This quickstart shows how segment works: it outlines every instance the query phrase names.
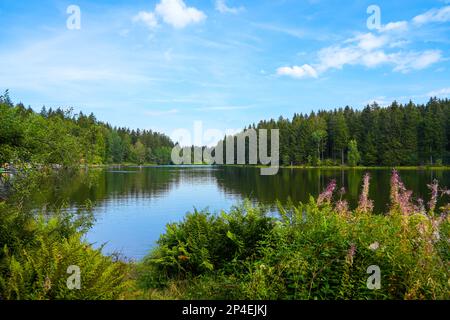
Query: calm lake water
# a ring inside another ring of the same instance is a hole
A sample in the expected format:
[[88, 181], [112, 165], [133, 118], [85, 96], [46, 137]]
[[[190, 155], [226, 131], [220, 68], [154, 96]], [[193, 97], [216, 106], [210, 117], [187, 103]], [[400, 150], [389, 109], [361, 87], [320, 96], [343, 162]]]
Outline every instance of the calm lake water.
[[[40, 192], [36, 197], [36, 203], [41, 207], [58, 206], [65, 202], [73, 209], [82, 208], [88, 200], [94, 203], [95, 224], [87, 236], [88, 241], [98, 246], [106, 243], [104, 250], [106, 254], [116, 251], [130, 258], [139, 259], [148, 253], [164, 230], [167, 223], [181, 221], [187, 212], [191, 212], [196, 208], [200, 210], [207, 208], [214, 212], [225, 210], [247, 198], [254, 202], [272, 206], [279, 200], [284, 203], [290, 199], [295, 203], [308, 201], [310, 195], [317, 196], [331, 179], [336, 179], [339, 188], [343, 186], [346, 190], [345, 196], [352, 208], [356, 206], [361, 187], [362, 177], [366, 171], [360, 170], [314, 169], [281, 169], [276, 176], [261, 176], [259, 168], [221, 167], [195, 166], [190, 167], [161, 166], [144, 168], [135, 167], [100, 169], [92, 169], [79, 175], [54, 179], [42, 187]], [[434, 179], [438, 179], [441, 186], [450, 186], [450, 170], [401, 170], [400, 174], [407, 188], [413, 190], [415, 198], [429, 199], [429, 191], [426, 185]], [[389, 201], [389, 190], [390, 170], [369, 170], [371, 177], [370, 197], [374, 200], [376, 213], [384, 212]]]

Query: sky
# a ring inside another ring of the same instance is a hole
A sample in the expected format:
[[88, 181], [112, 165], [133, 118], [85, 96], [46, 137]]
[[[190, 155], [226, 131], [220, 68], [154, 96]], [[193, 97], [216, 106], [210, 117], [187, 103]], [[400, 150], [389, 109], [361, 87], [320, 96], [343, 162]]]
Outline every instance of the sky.
[[35, 0], [0, 0], [0, 92], [9, 89], [11, 98], [37, 110], [46, 107], [74, 108], [74, 112], [93, 113], [101, 120], [116, 126], [156, 130], [170, 135], [179, 128], [193, 129], [195, 121], [201, 121], [203, 130], [213, 129], [225, 132], [238, 129], [264, 119], [293, 116], [293, 114], [349, 106], [359, 109], [374, 101], [384, 106], [395, 100], [402, 102], [426, 102], [430, 96], [450, 97], [450, 0], [353, 1], [331, 0], [257, 0], [249, 1], [227, 0]]

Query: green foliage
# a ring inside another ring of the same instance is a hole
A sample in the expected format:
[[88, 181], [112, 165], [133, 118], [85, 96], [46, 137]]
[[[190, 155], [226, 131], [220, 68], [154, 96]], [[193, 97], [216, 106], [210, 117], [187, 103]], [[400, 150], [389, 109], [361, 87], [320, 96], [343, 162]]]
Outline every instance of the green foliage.
[[[92, 223], [92, 216], [88, 213], [72, 213], [64, 208], [57, 210], [50, 215], [33, 211], [26, 205], [29, 201], [30, 196], [39, 184], [42, 174], [32, 170], [25, 173], [20, 171], [14, 181], [12, 193], [6, 201], [0, 202], [0, 300], [5, 299], [115, 299], [120, 298], [126, 289], [131, 265], [121, 261], [113, 256], [103, 256], [100, 250], [93, 249], [84, 239], [84, 234], [90, 227]], [[70, 290], [67, 285], [67, 280], [71, 274], [67, 274], [69, 266], [79, 266], [81, 273], [81, 288]]]
[[[26, 300], [59, 299], [95, 300], [100, 299], [117, 299], [123, 292], [126, 285], [125, 279], [129, 268], [125, 262], [114, 261], [112, 257], [103, 256], [99, 250], [94, 250], [82, 240], [80, 234], [59, 238], [52, 233], [52, 225], [58, 222], [50, 221], [40, 227], [40, 233], [34, 237], [32, 246], [24, 246], [19, 253], [10, 253], [7, 246], [4, 247], [4, 257], [2, 263], [2, 271], [0, 277], [0, 290], [2, 299]], [[81, 272], [81, 284], [80, 289], [69, 289], [66, 282], [70, 275], [67, 273], [68, 267], [73, 265], [78, 266]]]
[[329, 162], [325, 159], [342, 164], [355, 160], [350, 158], [348, 145], [350, 140], [357, 141], [361, 158], [360, 163], [366, 166], [406, 166], [421, 165], [450, 164], [450, 100], [433, 98], [425, 105], [409, 103], [404, 105], [394, 102], [390, 106], [382, 108], [375, 103], [367, 106], [362, 110], [355, 110], [349, 107], [326, 111], [312, 112], [308, 114], [294, 114], [292, 120], [282, 118], [275, 120], [262, 121], [253, 127], [257, 129], [280, 129], [280, 165], [322, 165]]
[[[401, 203], [393, 206], [387, 215], [372, 215], [369, 210], [350, 212], [341, 202], [315, 201], [312, 197], [307, 204], [279, 206], [279, 216], [267, 216], [262, 210], [247, 203], [240, 207], [233, 208], [228, 214], [212, 215], [206, 212], [193, 212], [181, 223], [168, 225], [166, 233], [162, 235], [155, 250], [149, 254], [139, 267], [139, 282], [149, 296], [156, 298], [203, 299], [450, 299], [448, 285], [450, 277], [448, 266], [450, 250], [449, 238], [450, 224], [447, 205], [440, 214], [430, 212], [410, 211], [410, 204], [405, 204], [405, 198], [399, 197]], [[377, 290], [367, 288], [368, 267], [373, 265], [379, 266], [381, 273], [381, 288]], [[334, 188], [327, 187], [328, 192], [331, 198]], [[362, 196], [361, 201], [367, 204], [370, 200]]]
[[55, 110], [43, 108], [40, 113], [35, 113], [31, 108], [25, 109], [22, 104], [12, 105], [7, 92], [0, 99], [0, 164], [22, 161], [44, 165], [59, 165], [65, 167], [72, 167], [82, 164], [98, 164], [132, 162], [140, 164], [147, 163], [170, 164], [170, 151], [174, 143], [165, 135], [151, 131], [130, 130], [125, 128], [113, 128], [108, 124], [97, 121], [93, 114], [86, 116], [82, 112], [74, 116], [71, 109], [65, 111], [59, 108]]
[[349, 166], [357, 166], [361, 159], [360, 153], [359, 153], [356, 140], [351, 140], [349, 143], [348, 150], [349, 148], [348, 155], [348, 162]]
[[195, 212], [187, 215], [183, 222], [168, 225], [166, 233], [162, 235], [158, 242], [158, 247], [148, 256], [144, 260], [140, 267], [140, 281], [142, 286], [148, 288], [154, 286], [159, 287], [166, 284], [170, 278], [182, 279], [188, 276], [200, 275], [218, 270], [238, 267], [236, 264], [240, 261], [256, 254], [259, 243], [270, 231], [275, 226], [272, 218], [268, 217], [264, 209], [252, 207], [248, 202], [241, 206], [233, 208], [228, 214], [212, 215], [206, 212]]

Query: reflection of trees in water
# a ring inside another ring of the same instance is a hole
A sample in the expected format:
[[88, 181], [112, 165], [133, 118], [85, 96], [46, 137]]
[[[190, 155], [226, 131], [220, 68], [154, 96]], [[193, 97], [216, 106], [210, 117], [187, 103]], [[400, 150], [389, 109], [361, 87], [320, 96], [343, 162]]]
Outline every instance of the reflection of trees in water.
[[94, 169], [73, 174], [62, 174], [56, 175], [50, 178], [43, 184], [39, 193], [35, 197], [35, 203], [41, 206], [46, 203], [58, 206], [65, 202], [72, 206], [78, 207], [85, 205], [88, 200], [98, 205], [107, 200], [111, 199], [149, 197], [156, 197], [161, 196], [168, 192], [173, 185], [177, 185], [180, 180], [180, 175], [176, 172], [169, 172], [166, 170], [150, 170], [135, 168], [130, 168], [125, 170], [117, 171], [107, 169], [103, 170]]
[[[338, 188], [344, 187], [346, 191], [344, 198], [348, 200], [351, 207], [356, 207], [361, 189], [363, 175], [367, 172], [363, 170], [310, 169], [281, 169], [276, 176], [261, 176], [258, 168], [225, 167], [216, 172], [217, 183], [225, 193], [240, 195], [265, 204], [272, 205], [278, 200], [284, 203], [290, 199], [295, 203], [309, 201], [309, 195], [316, 197], [332, 179], [336, 180]], [[400, 172], [405, 185], [414, 192], [414, 196], [429, 199], [429, 192], [427, 186], [433, 178], [438, 178], [441, 184], [450, 184], [450, 171], [437, 171], [433, 173], [429, 171], [408, 170]], [[385, 212], [389, 204], [390, 180], [390, 170], [369, 170], [371, 175], [370, 198], [374, 200], [375, 212]]]
[[85, 205], [88, 200], [95, 204], [99, 205], [107, 200], [122, 200], [142, 198], [157, 198], [162, 197], [175, 188], [184, 183], [199, 184], [215, 182], [214, 169], [204, 168], [182, 168], [174, 167], [140, 168], [110, 169], [101, 170], [95, 169], [73, 173], [58, 174], [51, 177], [42, 183], [39, 191], [34, 198], [35, 204], [42, 207], [45, 203], [54, 206], [59, 206], [65, 202], [70, 206], [79, 207]]
[[[290, 199], [295, 203], [309, 201], [309, 195], [316, 197], [332, 179], [336, 179], [338, 188], [345, 187], [346, 193], [344, 198], [348, 200], [351, 207], [356, 207], [361, 188], [362, 178], [366, 170], [307, 169], [281, 169], [276, 176], [260, 176], [260, 168], [222, 167], [194, 167], [175, 167], [137, 168], [94, 170], [82, 171], [76, 174], [56, 175], [45, 182], [35, 197], [36, 203], [41, 206], [45, 204], [60, 205], [64, 200], [71, 206], [78, 207], [82, 206], [89, 200], [99, 205], [108, 200], [121, 200], [125, 201], [138, 198], [156, 198], [163, 197], [175, 188], [181, 185], [210, 185], [217, 184], [222, 192], [244, 198], [248, 198], [267, 205], [274, 205], [278, 200], [284, 203]], [[427, 202], [429, 198], [428, 183], [435, 178], [439, 179], [441, 185], [450, 184], [450, 171], [438, 171], [434, 172], [413, 170], [400, 172], [402, 178], [408, 188], [414, 191], [414, 196], [424, 198]], [[390, 170], [370, 170], [371, 177], [370, 198], [374, 200], [376, 212], [384, 212], [389, 202], [389, 192]], [[173, 201], [177, 201], [175, 194]], [[185, 205], [191, 207], [191, 203]]]
[[[256, 200], [265, 204], [275, 204], [277, 200], [285, 202], [289, 199], [295, 202], [305, 202], [309, 200], [310, 195], [316, 197], [326, 186], [332, 179], [336, 179], [338, 186], [347, 186], [350, 181], [353, 189], [353, 183], [356, 187], [357, 192], [359, 181], [353, 182], [355, 180], [363, 178], [361, 172], [356, 172], [353, 180], [348, 179], [348, 173], [344, 171], [312, 169], [305, 170], [297, 169], [281, 169], [277, 175], [273, 176], [262, 176], [257, 168], [224, 167], [223, 170], [217, 171], [216, 175], [219, 186], [227, 193], [238, 193], [246, 197]], [[358, 196], [352, 192], [350, 195], [350, 200]]]

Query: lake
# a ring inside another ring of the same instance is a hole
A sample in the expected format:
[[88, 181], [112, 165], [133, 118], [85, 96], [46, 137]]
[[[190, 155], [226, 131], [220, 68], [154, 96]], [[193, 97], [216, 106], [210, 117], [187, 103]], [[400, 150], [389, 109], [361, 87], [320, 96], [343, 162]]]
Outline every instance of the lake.
[[[186, 213], [207, 208], [215, 213], [228, 209], [244, 199], [274, 207], [277, 200], [285, 204], [290, 198], [294, 203], [308, 201], [310, 195], [317, 196], [331, 179], [336, 179], [339, 189], [342, 185], [346, 191], [344, 198], [348, 200], [352, 208], [356, 207], [361, 187], [362, 178], [365, 172], [370, 172], [371, 178], [370, 198], [374, 200], [375, 212], [380, 213], [385, 212], [389, 201], [389, 192], [390, 170], [293, 169], [281, 169], [276, 176], [261, 176], [259, 168], [195, 166], [183, 167], [167, 166], [155, 167], [129, 167], [98, 169], [91, 169], [74, 176], [53, 178], [44, 184], [35, 198], [35, 204], [39, 207], [51, 208], [66, 203], [72, 210], [83, 208], [88, 200], [94, 203], [93, 211], [97, 221], [87, 235], [87, 240], [97, 246], [105, 244], [104, 253], [119, 252], [129, 258], [140, 259], [148, 253], [164, 230], [167, 223], [181, 221]], [[407, 188], [414, 191], [414, 197], [429, 200], [429, 191], [426, 185], [434, 179], [438, 179], [441, 186], [450, 186], [450, 170], [401, 170], [400, 174]]]

